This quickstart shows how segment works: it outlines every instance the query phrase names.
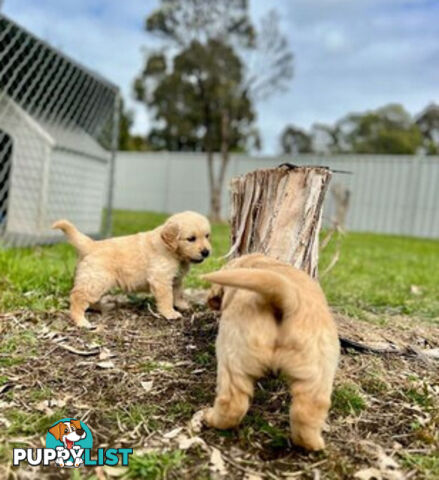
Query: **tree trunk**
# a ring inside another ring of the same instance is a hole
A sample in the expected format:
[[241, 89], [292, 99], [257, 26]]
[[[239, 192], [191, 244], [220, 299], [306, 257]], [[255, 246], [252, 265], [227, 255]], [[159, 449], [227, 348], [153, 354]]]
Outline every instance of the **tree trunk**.
[[233, 179], [231, 185], [231, 230], [232, 247], [228, 255], [237, 256], [254, 252], [261, 252], [291, 264], [305, 271], [316, 279], [318, 272], [318, 247], [323, 201], [331, 176], [331, 170], [323, 167], [297, 167], [286, 164], [277, 168], [257, 170]]
[[208, 169], [210, 192], [210, 212], [209, 216], [212, 221], [221, 221], [221, 203], [226, 171], [229, 163], [229, 115], [227, 110], [222, 110], [221, 127], [221, 163], [218, 175], [216, 177], [213, 161], [213, 153], [208, 150]]
[[210, 198], [210, 212], [209, 217], [212, 222], [218, 222], [222, 220], [221, 215], [221, 192], [216, 185], [215, 185], [211, 191]]

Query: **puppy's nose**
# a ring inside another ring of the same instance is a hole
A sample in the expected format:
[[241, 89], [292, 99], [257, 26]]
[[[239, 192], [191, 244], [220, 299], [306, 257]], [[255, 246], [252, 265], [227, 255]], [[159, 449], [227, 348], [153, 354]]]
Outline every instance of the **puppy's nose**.
[[79, 436], [82, 436], [84, 434], [84, 430], [82, 429], [77, 429], [76, 432]]
[[203, 257], [203, 258], [207, 258], [209, 256], [210, 252], [209, 250], [205, 248], [205, 249], [202, 250], [201, 253]]

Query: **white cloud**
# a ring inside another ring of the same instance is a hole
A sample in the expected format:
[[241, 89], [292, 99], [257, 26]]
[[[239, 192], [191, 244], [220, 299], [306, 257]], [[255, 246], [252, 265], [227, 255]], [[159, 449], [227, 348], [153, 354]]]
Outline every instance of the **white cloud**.
[[[256, 20], [274, 6], [279, 10], [283, 29], [289, 37], [295, 57], [295, 76], [287, 93], [280, 93], [257, 105], [259, 126], [264, 142], [264, 153], [277, 152], [279, 134], [288, 122], [308, 128], [315, 122], [331, 123], [350, 111], [359, 111], [374, 108], [390, 102], [400, 102], [414, 114], [428, 103], [438, 99], [439, 68], [439, 4], [430, 0], [279, 0], [275, 3], [254, 0], [250, 2], [252, 15]], [[144, 18], [158, 4], [158, 0], [111, 1], [107, 0], [41, 0], [37, 3], [26, 0], [5, 0], [4, 11], [14, 19], [76, 59], [120, 85], [125, 98], [130, 99], [132, 80], [141, 68], [143, 58], [141, 46], [151, 46], [151, 40], [143, 31]], [[136, 109], [136, 131], [144, 133], [149, 125], [148, 116], [143, 106], [129, 99], [128, 104]]]

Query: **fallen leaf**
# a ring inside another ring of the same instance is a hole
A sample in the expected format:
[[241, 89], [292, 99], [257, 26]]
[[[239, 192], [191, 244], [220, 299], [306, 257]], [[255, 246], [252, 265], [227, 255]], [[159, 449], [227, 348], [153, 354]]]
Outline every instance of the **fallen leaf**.
[[106, 369], [110, 369], [115, 367], [114, 363], [111, 361], [101, 361], [103, 362], [98, 362], [97, 365], [99, 368]]
[[198, 437], [199, 436], [192, 437], [188, 437], [188, 436], [184, 434], [180, 434], [177, 439], [179, 449], [183, 450], [187, 450], [191, 448], [192, 446], [197, 445], [205, 449], [208, 449], [207, 445], [202, 438]]
[[383, 478], [380, 471], [378, 469], [374, 468], [366, 468], [368, 469], [363, 469], [359, 471], [354, 474], [354, 478], [356, 478], [362, 480], [382, 480]]
[[402, 480], [404, 477], [402, 473], [399, 469], [399, 465], [393, 458], [389, 456], [380, 448], [378, 450], [378, 466], [383, 475], [384, 478], [391, 480]]
[[183, 427], [178, 427], [170, 431], [163, 435], [164, 438], [168, 439], [172, 439], [174, 438], [182, 431]]
[[425, 349], [421, 350], [421, 352], [422, 354], [435, 359], [439, 359], [439, 348], [435, 348], [431, 349]]
[[353, 476], [362, 480], [376, 479], [379, 480], [404, 480], [404, 475], [395, 459], [386, 454], [382, 447], [369, 441], [361, 442], [363, 447], [371, 456], [376, 458], [377, 465], [375, 467], [361, 470]]
[[100, 352], [99, 355], [99, 359], [102, 360], [106, 360], [108, 359], [116, 356], [116, 354], [112, 353], [110, 350], [105, 347], [103, 347]]
[[46, 400], [40, 402], [35, 405], [35, 409], [39, 411], [44, 412], [47, 416], [51, 416], [54, 412], [52, 408], [49, 406], [49, 402]]
[[0, 425], [4, 425], [6, 430], [7, 429], [10, 427], [11, 423], [9, 420], [4, 417], [0, 417]]
[[141, 384], [143, 388], [146, 392], [150, 392], [152, 389], [153, 385], [153, 381], [147, 381], [145, 382], [141, 382]]
[[218, 473], [223, 476], [227, 475], [228, 472], [223, 459], [222, 455], [220, 451], [214, 447], [212, 447], [212, 451], [209, 462], [209, 467], [212, 472], [217, 473]]

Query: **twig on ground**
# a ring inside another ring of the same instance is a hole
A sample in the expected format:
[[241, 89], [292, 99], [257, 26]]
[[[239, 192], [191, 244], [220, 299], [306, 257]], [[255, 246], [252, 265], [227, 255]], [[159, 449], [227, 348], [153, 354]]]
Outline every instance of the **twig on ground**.
[[351, 349], [362, 353], [383, 354], [389, 354], [407, 357], [410, 358], [415, 358], [426, 361], [439, 358], [435, 349], [431, 352], [427, 350], [422, 351], [410, 345], [408, 345], [403, 349], [393, 346], [389, 348], [387, 347], [375, 347], [349, 339], [345, 337], [339, 337], [340, 341], [341, 347], [347, 349]]
[[86, 351], [76, 349], [67, 344], [59, 343], [58, 342], [57, 346], [66, 350], [74, 354], [82, 356], [92, 356], [96, 355], [100, 352], [100, 348], [99, 347], [95, 347], [94, 349]]

